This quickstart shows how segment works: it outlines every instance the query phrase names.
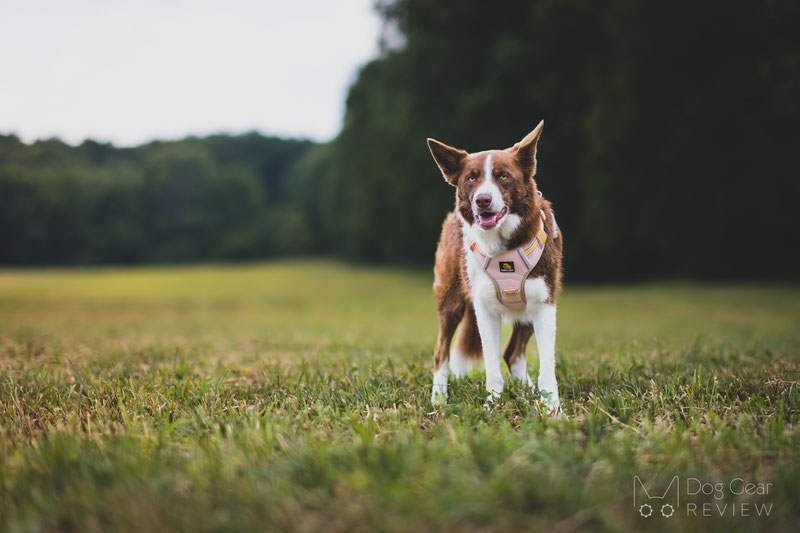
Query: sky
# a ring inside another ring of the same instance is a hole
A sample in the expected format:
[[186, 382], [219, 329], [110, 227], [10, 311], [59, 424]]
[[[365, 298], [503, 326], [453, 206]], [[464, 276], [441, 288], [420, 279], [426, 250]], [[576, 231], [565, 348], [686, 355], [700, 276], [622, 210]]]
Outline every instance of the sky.
[[220, 132], [235, 133], [257, 130], [265, 134], [328, 141], [340, 130], [347, 91], [361, 65], [378, 54], [379, 17], [372, 9], [372, 0], [69, 0], [28, 0], [0, 2], [0, 133], [17, 135], [25, 142], [56, 136], [75, 145], [88, 138], [128, 147], [154, 139], [169, 139]]

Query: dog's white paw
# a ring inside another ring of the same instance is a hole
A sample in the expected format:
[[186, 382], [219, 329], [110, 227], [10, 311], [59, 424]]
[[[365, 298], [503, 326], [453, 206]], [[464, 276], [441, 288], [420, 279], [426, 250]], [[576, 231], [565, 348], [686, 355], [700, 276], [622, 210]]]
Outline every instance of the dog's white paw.
[[432, 389], [431, 398], [432, 405], [435, 407], [440, 407], [446, 404], [448, 395], [447, 388], [446, 384], [445, 386], [434, 384]]
[[557, 392], [552, 392], [541, 390], [540, 395], [541, 401], [548, 410], [548, 416], [551, 417], [560, 418], [563, 414], [560, 404], [560, 401]]
[[520, 381], [527, 386], [532, 386], [533, 382], [527, 372], [526, 364], [527, 366], [526, 360], [524, 356], [519, 356], [510, 367], [510, 370], [512, 377]]
[[492, 407], [497, 401], [499, 399], [503, 389], [502, 385], [498, 386], [486, 388], [488, 394], [484, 405], [487, 409]]
[[491, 394], [489, 394], [483, 404], [483, 408], [487, 410], [492, 410], [494, 407], [499, 397], [499, 395]]
[[469, 374], [476, 365], [477, 359], [470, 359], [463, 356], [458, 350], [454, 349], [450, 354], [448, 364], [450, 375], [455, 378], [460, 378]]

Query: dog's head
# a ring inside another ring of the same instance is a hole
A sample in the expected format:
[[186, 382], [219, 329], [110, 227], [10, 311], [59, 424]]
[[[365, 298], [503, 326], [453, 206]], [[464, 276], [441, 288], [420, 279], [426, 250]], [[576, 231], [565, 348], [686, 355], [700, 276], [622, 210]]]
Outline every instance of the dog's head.
[[512, 229], [532, 213], [538, 213], [538, 196], [535, 182], [533, 178], [536, 171], [536, 150], [543, 126], [543, 121], [520, 142], [505, 150], [490, 150], [471, 154], [429, 138], [428, 146], [446, 181], [457, 188], [457, 210], [466, 223], [481, 231], [493, 232], [508, 228]]

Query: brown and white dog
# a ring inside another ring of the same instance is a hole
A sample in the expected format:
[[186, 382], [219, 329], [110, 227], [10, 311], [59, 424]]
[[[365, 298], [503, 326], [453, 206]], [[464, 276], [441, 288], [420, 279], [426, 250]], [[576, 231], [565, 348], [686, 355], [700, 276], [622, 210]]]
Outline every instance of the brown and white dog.
[[[550, 203], [540, 196], [535, 181], [537, 144], [543, 127], [541, 123], [520, 142], [508, 149], [468, 153], [428, 138], [428, 146], [446, 181], [456, 187], [456, 206], [444, 222], [436, 254], [434, 288], [439, 318], [439, 332], [435, 350], [432, 397], [434, 404], [443, 403], [447, 396], [448, 374], [462, 375], [483, 357], [489, 403], [497, 398], [504, 387], [500, 360], [502, 320], [513, 322], [513, 331], [504, 355], [512, 376], [529, 386], [533, 385], [526, 369], [526, 345], [535, 330], [540, 363], [538, 386], [542, 399], [553, 414], [561, 413], [555, 372], [556, 300], [561, 282], [562, 238], [555, 221]], [[518, 291], [507, 279], [504, 286], [497, 277], [518, 275]], [[451, 351], [451, 340], [460, 323], [459, 333]], [[517, 274], [500, 274], [516, 270]]]

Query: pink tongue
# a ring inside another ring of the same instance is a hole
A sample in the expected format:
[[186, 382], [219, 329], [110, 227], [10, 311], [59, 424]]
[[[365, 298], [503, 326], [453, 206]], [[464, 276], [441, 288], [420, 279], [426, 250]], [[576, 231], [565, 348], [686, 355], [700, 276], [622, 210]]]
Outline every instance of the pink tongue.
[[487, 217], [482, 216], [480, 217], [480, 221], [482, 226], [490, 226], [495, 224], [499, 216], [499, 212], [495, 214]]

